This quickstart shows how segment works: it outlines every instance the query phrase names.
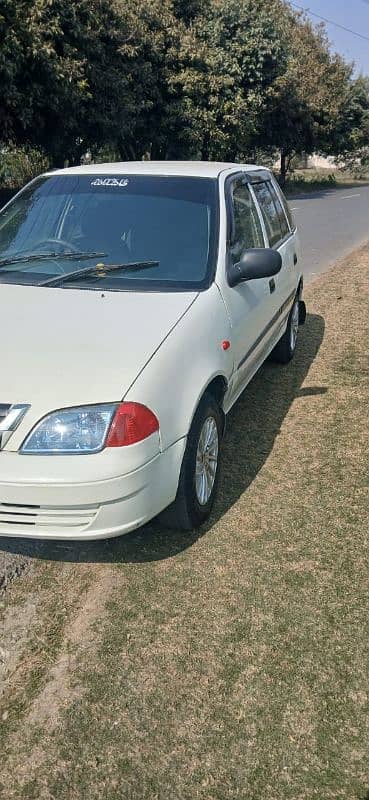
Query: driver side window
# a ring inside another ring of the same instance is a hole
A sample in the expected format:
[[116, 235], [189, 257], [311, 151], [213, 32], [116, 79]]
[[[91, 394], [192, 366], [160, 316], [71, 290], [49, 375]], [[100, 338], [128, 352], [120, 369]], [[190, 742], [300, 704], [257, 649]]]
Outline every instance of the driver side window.
[[230, 252], [232, 263], [238, 263], [243, 252], [251, 248], [265, 248], [264, 237], [259, 217], [247, 183], [242, 179], [238, 179], [233, 184], [231, 188], [232, 216], [233, 221], [230, 245]]

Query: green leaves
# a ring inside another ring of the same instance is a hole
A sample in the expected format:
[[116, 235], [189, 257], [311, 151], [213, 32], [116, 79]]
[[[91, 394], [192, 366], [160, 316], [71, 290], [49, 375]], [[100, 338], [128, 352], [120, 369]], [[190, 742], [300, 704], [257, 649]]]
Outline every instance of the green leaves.
[[95, 156], [102, 148], [122, 158], [140, 158], [146, 154], [158, 158], [207, 158], [231, 160], [249, 159], [256, 150], [280, 149], [287, 157], [294, 152], [318, 150], [334, 153], [353, 148], [360, 139], [362, 119], [368, 108], [366, 91], [352, 80], [351, 67], [331, 53], [323, 27], [315, 27], [281, 0], [190, 0], [142, 0], [139, 5], [131, 0], [78, 0], [0, 0], [0, 122], [3, 141], [43, 148], [54, 164], [77, 163], [89, 148]]
[[282, 152], [282, 177], [285, 178], [285, 169], [292, 155], [303, 152], [310, 153], [314, 151], [335, 154], [342, 148], [345, 135], [342, 130], [342, 120], [346, 117], [352, 83], [352, 66], [346, 64], [341, 57], [331, 52], [324, 27], [320, 26], [315, 27], [304, 16], [291, 13], [286, 16], [286, 66], [284, 72], [275, 83], [263, 116], [259, 142], [261, 146], [265, 145], [274, 146]]

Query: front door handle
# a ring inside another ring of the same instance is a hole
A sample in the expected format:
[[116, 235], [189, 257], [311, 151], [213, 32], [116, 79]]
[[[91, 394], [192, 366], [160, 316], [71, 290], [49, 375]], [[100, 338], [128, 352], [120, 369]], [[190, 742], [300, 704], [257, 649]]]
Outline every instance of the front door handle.
[[272, 294], [275, 290], [276, 286], [275, 284], [275, 280], [272, 278], [269, 282], [270, 293]]
[[298, 258], [296, 253], [294, 253], [294, 265], [296, 266], [298, 262]]

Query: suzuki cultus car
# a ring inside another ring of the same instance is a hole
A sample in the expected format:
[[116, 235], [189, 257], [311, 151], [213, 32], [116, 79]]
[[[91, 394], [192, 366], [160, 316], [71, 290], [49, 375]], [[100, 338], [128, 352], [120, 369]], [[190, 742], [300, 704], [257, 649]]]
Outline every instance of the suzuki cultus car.
[[294, 356], [300, 322], [304, 322], [303, 283], [297, 234], [288, 206], [270, 171], [255, 166], [196, 162], [141, 162], [80, 167], [47, 173], [28, 184], [0, 213], [0, 294], [2, 345], [0, 391], [0, 535], [68, 539], [100, 539], [134, 530], [167, 508], [175, 526], [189, 530], [203, 523], [210, 514], [216, 492], [226, 414], [269, 354], [284, 364]]

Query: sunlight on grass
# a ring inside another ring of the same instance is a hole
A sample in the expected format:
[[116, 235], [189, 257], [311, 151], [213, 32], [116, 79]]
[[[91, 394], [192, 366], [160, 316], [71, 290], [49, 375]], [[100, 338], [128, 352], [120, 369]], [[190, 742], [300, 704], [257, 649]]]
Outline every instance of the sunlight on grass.
[[[157, 522], [134, 534], [95, 549], [96, 593], [101, 592], [101, 576], [114, 575], [115, 587], [106, 594], [106, 606], [74, 649], [72, 678], [84, 691], [64, 705], [53, 724], [30, 723], [32, 704], [19, 715], [18, 726], [4, 741], [3, 782], [8, 797], [108, 800], [184, 799], [311, 800], [364, 800], [369, 787], [369, 724], [368, 679], [369, 645], [368, 415], [369, 249], [352, 256], [307, 290], [308, 317], [293, 364], [282, 368], [269, 363], [262, 368], [229, 417], [219, 498], [211, 523], [198, 536], [165, 531]], [[73, 579], [76, 587], [80, 566], [76, 549]], [[48, 556], [63, 561], [61, 550]]]

